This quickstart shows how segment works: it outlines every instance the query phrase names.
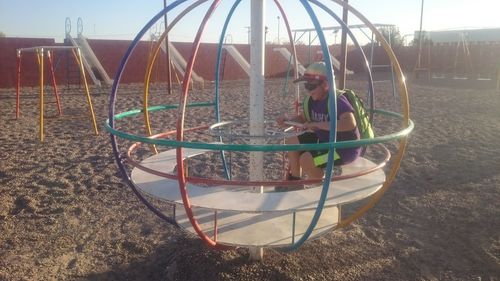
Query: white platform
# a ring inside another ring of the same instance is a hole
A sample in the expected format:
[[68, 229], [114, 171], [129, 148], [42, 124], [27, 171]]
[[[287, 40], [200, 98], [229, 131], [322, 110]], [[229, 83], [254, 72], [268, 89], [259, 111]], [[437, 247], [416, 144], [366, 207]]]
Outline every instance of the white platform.
[[[295, 213], [295, 227], [293, 223], [294, 217], [294, 212], [282, 213], [267, 212], [265, 213], [244, 213], [233, 211], [217, 211], [217, 243], [233, 246], [251, 246], [272, 247], [287, 246], [300, 239], [308, 227], [314, 214], [315, 210], [300, 211]], [[331, 206], [323, 209], [319, 220], [315, 228], [310, 237], [313, 238], [325, 234], [335, 226], [339, 220], [339, 208], [335, 206]], [[214, 240], [214, 221], [215, 213], [213, 210], [202, 208], [194, 208], [195, 217], [204, 233]], [[175, 218], [180, 226], [191, 233], [196, 234], [187, 217], [183, 206], [177, 206]]]
[[[322, 189], [320, 186], [298, 191], [257, 193], [252, 191], [250, 187], [232, 186], [204, 187], [198, 186], [188, 183], [187, 188], [189, 199], [194, 211], [195, 217], [203, 230], [209, 235], [213, 236], [214, 218], [217, 211], [217, 241], [223, 244], [245, 246], [282, 246], [292, 243], [293, 231], [295, 231], [295, 240], [299, 239], [308, 226], [317, 207]], [[366, 198], [380, 189], [385, 180], [385, 173], [379, 169], [369, 174], [349, 179], [331, 182], [323, 212], [312, 236], [316, 236], [324, 233], [336, 225], [339, 219], [339, 206]], [[177, 181], [150, 174], [137, 168], [133, 168], [131, 175], [132, 180], [141, 191], [164, 201], [178, 205], [176, 209], [176, 221], [184, 228], [195, 233], [185, 213]], [[153, 156], [144, 160], [140, 163], [148, 168], [164, 172], [172, 173], [176, 165], [176, 150], [172, 149]], [[343, 166], [343, 174], [349, 174], [366, 170], [377, 165], [364, 158], [360, 158], [353, 163]], [[183, 149], [183, 157], [187, 158], [207, 152], [206, 150], [188, 149]], [[293, 218], [295, 212], [295, 230], [293, 230]]]

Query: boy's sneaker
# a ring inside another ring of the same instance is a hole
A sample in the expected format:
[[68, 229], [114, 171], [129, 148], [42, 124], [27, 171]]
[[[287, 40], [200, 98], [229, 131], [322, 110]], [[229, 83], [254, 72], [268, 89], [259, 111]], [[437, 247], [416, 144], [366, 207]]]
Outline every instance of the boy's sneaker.
[[[275, 186], [274, 191], [277, 192], [282, 192], [289, 191], [300, 190], [304, 189], [304, 185], [302, 184], [296, 184], [290, 183], [289, 185], [283, 186]], [[289, 174], [287, 177], [287, 180], [290, 181], [294, 181], [301, 180], [301, 178], [300, 177], [296, 177]]]
[[342, 173], [342, 166], [335, 166], [334, 165], [333, 170], [332, 176], [340, 176]]

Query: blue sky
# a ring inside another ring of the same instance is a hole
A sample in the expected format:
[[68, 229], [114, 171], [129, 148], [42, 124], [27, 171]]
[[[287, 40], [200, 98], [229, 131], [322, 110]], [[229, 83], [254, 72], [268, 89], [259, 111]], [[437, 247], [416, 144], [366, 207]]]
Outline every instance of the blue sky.
[[[0, 30], [9, 37], [40, 37], [55, 38], [60, 42], [64, 36], [66, 16], [72, 21], [72, 35], [76, 36], [77, 17], [81, 17], [83, 21], [83, 33], [87, 38], [104, 39], [132, 39], [143, 26], [158, 12], [163, 8], [163, 0], [123, 1], [119, 0], [0, 0]], [[424, 4], [424, 21], [423, 26], [425, 30], [438, 30], [460, 28], [500, 27], [498, 16], [500, 5], [500, 0], [427, 0]], [[350, 0], [349, 3], [361, 12], [373, 23], [386, 23], [398, 26], [402, 35], [411, 34], [419, 28], [421, 0]], [[199, 23], [208, 5], [208, 1], [184, 18], [171, 33], [171, 41], [192, 41]], [[243, 0], [241, 6], [235, 14], [228, 30], [231, 40], [236, 43], [245, 43], [247, 39], [247, 28], [250, 19], [249, 6], [250, 0]], [[311, 28], [311, 24], [297, 0], [281, 0], [282, 4], [294, 29]], [[221, 26], [230, 6], [235, 1], [223, 0], [219, 10], [213, 16], [207, 30], [204, 34], [203, 41], [214, 42], [218, 40]], [[278, 20], [278, 12], [271, 0], [267, 0], [266, 24], [269, 28], [268, 41], [277, 41], [279, 24], [280, 40], [286, 39], [284, 24]], [[324, 26], [338, 25], [324, 17], [320, 17]], [[168, 16], [170, 20], [187, 5], [182, 5], [176, 12]], [[334, 4], [328, 4], [340, 15], [340, 9]], [[155, 30], [159, 31], [164, 27], [157, 25]], [[350, 23], [359, 23], [354, 18]], [[329, 40], [334, 40], [331, 32]]]

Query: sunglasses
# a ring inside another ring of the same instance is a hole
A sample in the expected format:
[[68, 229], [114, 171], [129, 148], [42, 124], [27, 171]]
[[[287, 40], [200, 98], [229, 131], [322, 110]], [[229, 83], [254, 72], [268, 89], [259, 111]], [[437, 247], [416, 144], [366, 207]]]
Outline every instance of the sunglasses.
[[320, 85], [321, 85], [321, 81], [320, 83], [314, 83], [306, 82], [304, 85], [305, 89], [309, 91], [313, 91], [314, 90]]

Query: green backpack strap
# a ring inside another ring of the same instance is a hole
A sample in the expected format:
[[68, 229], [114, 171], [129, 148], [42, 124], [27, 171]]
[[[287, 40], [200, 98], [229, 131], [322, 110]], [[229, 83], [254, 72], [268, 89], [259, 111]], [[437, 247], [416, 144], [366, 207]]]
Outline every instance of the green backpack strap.
[[363, 102], [351, 89], [345, 89], [342, 93], [347, 99], [353, 108], [355, 112], [355, 116], [357, 124], [361, 139], [367, 139], [374, 138], [374, 132], [371, 124], [370, 119], [368, 112], [365, 107]]
[[303, 106], [303, 113], [305, 118], [307, 122], [309, 122], [311, 121], [310, 114], [310, 107], [309, 103], [310, 97], [308, 94], [303, 100], [302, 104]]

